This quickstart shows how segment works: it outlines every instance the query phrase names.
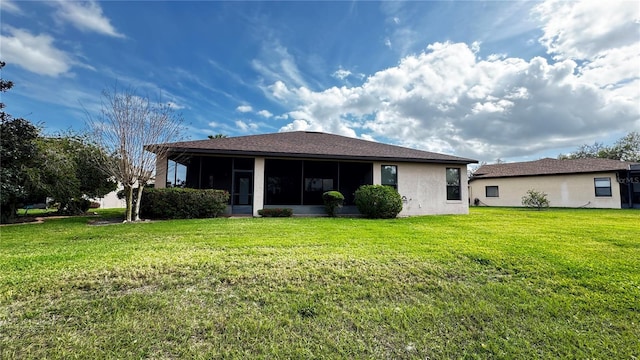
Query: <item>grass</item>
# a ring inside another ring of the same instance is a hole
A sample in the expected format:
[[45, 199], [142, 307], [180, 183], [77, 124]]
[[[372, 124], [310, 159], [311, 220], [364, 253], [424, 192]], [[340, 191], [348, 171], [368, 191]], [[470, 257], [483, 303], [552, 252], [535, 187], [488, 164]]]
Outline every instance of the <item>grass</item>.
[[[640, 357], [640, 212], [631, 210], [551, 209], [543, 212], [518, 209], [472, 208], [470, 216], [438, 216], [383, 220], [339, 218], [229, 218], [89, 226], [87, 218], [51, 219], [44, 223], [3, 227], [0, 231], [0, 359], [25, 358], [393, 358], [404, 359], [445, 358], [636, 358]], [[122, 214], [101, 211], [103, 218]]]

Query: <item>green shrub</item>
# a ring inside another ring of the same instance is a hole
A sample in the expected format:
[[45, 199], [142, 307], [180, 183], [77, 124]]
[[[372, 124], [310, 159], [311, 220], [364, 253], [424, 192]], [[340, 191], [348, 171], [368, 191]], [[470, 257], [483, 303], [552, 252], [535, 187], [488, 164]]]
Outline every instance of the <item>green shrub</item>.
[[395, 218], [402, 209], [402, 199], [399, 193], [394, 188], [383, 185], [362, 185], [355, 193], [355, 203], [360, 213], [369, 218]]
[[58, 205], [58, 214], [65, 215], [81, 215], [85, 213], [89, 210], [91, 202], [88, 200], [80, 198], [81, 199], [72, 199]]
[[266, 217], [291, 217], [294, 211], [290, 208], [269, 208], [267, 209], [262, 209], [258, 210], [258, 214], [261, 216]]
[[527, 191], [526, 195], [522, 197], [522, 205], [526, 207], [533, 208], [537, 208], [537, 210], [541, 210], [544, 208], [548, 208], [550, 203], [547, 198], [547, 194], [543, 192], [539, 192], [535, 190], [531, 189]]
[[175, 188], [145, 188], [143, 192], [140, 207], [141, 217], [152, 219], [174, 219], [197, 218], [206, 218], [217, 217], [225, 212], [229, 199], [229, 193], [223, 190], [203, 189]]
[[342, 207], [344, 200], [344, 196], [338, 191], [326, 191], [322, 196], [325, 207], [326, 213], [331, 217], [335, 217], [338, 211]]

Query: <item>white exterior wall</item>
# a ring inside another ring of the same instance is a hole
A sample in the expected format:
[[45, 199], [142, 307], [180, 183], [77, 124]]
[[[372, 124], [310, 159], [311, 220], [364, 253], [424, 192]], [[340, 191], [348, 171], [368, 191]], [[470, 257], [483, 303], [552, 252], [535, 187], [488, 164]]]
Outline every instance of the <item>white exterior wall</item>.
[[265, 157], [256, 157], [254, 161], [254, 175], [253, 204], [253, 216], [259, 216], [258, 210], [263, 209], [264, 205], [264, 187]]
[[[381, 165], [397, 165], [398, 191], [403, 198], [403, 209], [398, 216], [409, 216], [443, 214], [468, 214], [469, 209], [468, 200], [467, 166], [463, 164], [438, 164], [374, 162], [373, 179], [373, 184], [381, 184]], [[446, 168], [460, 168], [460, 180], [461, 200], [447, 200], [446, 175]]]
[[[470, 199], [472, 203], [476, 197], [484, 204], [490, 206], [522, 206], [521, 200], [528, 190], [532, 189], [546, 193], [551, 207], [578, 207], [601, 208], [621, 208], [620, 190], [619, 184], [616, 180], [616, 172], [606, 173], [571, 174], [566, 175], [511, 177], [487, 179], [477, 179], [470, 182]], [[612, 196], [606, 197], [595, 197], [594, 178], [611, 178], [611, 188]], [[485, 186], [498, 186], [499, 197], [486, 197]]]
[[118, 184], [117, 190], [111, 192], [107, 194], [101, 198], [92, 199], [92, 201], [96, 201], [96, 202], [100, 203], [100, 209], [121, 208], [126, 208], [126, 199], [119, 199], [117, 196], [117, 192], [124, 189], [122, 185]]

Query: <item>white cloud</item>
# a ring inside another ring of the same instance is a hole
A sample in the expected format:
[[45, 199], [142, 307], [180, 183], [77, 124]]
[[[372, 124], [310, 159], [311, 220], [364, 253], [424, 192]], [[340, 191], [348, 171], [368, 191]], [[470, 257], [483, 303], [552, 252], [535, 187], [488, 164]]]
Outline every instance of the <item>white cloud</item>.
[[177, 104], [177, 103], [170, 101], [169, 101], [165, 104], [168, 105], [171, 109], [176, 110], [186, 109], [185, 108], [185, 106]]
[[567, 59], [580, 60], [583, 64], [576, 70], [581, 74], [581, 78], [599, 87], [621, 87], [626, 88], [637, 97], [637, 88], [629, 87], [629, 79], [640, 77], [638, 65], [640, 61], [640, 6], [635, 2], [614, 1], [608, 2], [565, 2], [549, 1], [536, 7], [535, 12], [545, 23], [540, 41], [556, 59]]
[[247, 105], [241, 105], [236, 108], [236, 111], [243, 113], [247, 113], [252, 111], [253, 110], [251, 106]]
[[348, 77], [352, 74], [351, 71], [340, 68], [339, 69], [335, 71], [332, 75], [332, 77], [342, 80], [343, 80]]
[[250, 122], [246, 122], [242, 120], [236, 120], [235, 123], [236, 127], [240, 129], [241, 131], [246, 132], [251, 131], [249, 132], [254, 132], [259, 129], [259, 125], [255, 123]]
[[61, 20], [66, 21], [70, 23], [81, 31], [86, 31], [95, 32], [114, 37], [124, 38], [125, 36], [117, 31], [111, 24], [110, 20], [104, 15], [102, 9], [98, 3], [94, 1], [85, 2], [67, 1], [57, 1], [58, 10], [56, 13], [56, 17]]
[[[302, 130], [326, 131], [355, 137], [357, 129], [361, 137], [386, 138], [403, 145], [483, 159], [507, 158], [528, 155], [540, 151], [583, 143], [580, 139], [589, 138], [599, 133], [621, 131], [640, 127], [638, 80], [614, 87], [601, 87], [594, 83], [594, 77], [571, 60], [551, 62], [539, 57], [528, 60], [503, 56], [490, 56], [486, 59], [478, 59], [479, 44], [469, 45], [462, 43], [435, 43], [419, 54], [404, 57], [398, 65], [373, 74], [359, 87], [334, 87], [321, 91], [312, 91], [305, 87], [288, 87], [283, 83], [277, 83], [270, 87], [275, 99], [284, 99], [295, 107], [288, 113], [290, 123], [282, 127], [281, 131]], [[638, 77], [637, 69], [627, 77]]]
[[8, 0], [1, 0], [0, 2], [0, 6], [3, 11], [5, 11], [16, 14], [22, 14], [22, 10], [20, 8], [14, 1]]
[[49, 34], [42, 34], [34, 35], [26, 30], [6, 27], [6, 29], [10, 36], [0, 35], [0, 41], [2, 44], [2, 55], [4, 60], [22, 67], [27, 70], [38, 74], [50, 76], [58, 76], [67, 73], [70, 69], [74, 61], [71, 55], [64, 51], [59, 49], [54, 46], [54, 40]]
[[253, 68], [267, 80], [271, 82], [282, 81], [298, 86], [307, 86], [296, 63], [294, 56], [289, 53], [288, 49], [280, 44], [279, 41], [270, 40], [265, 42], [262, 47], [261, 54], [259, 59], [254, 59], [251, 63]]
[[274, 115], [272, 113], [267, 110], [261, 110], [257, 112], [257, 114], [266, 118], [270, 118]]
[[544, 34], [539, 40], [547, 48], [549, 53], [554, 55], [559, 59], [592, 59], [597, 57], [613, 48], [619, 48], [634, 44], [637, 51], [640, 34], [640, 7], [636, 1], [574, 1], [568, 2], [555, 0], [542, 3], [533, 10], [544, 23], [542, 27]]

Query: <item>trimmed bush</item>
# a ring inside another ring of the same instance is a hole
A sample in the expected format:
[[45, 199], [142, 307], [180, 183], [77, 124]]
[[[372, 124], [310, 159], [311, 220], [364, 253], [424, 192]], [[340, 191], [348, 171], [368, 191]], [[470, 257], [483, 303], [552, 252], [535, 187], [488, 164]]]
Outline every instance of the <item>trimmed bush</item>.
[[143, 192], [140, 207], [141, 217], [151, 219], [177, 219], [200, 218], [206, 218], [217, 217], [225, 212], [229, 199], [229, 193], [223, 190], [203, 189], [175, 188], [145, 188]]
[[402, 209], [402, 199], [399, 193], [394, 188], [383, 185], [362, 185], [355, 193], [355, 203], [360, 213], [369, 218], [395, 218]]
[[322, 196], [325, 207], [326, 213], [331, 217], [335, 217], [339, 209], [343, 207], [344, 197], [339, 191], [326, 191]]
[[526, 195], [522, 197], [522, 205], [526, 207], [533, 208], [537, 208], [537, 210], [541, 210], [544, 208], [548, 208], [550, 204], [549, 200], [547, 198], [547, 194], [543, 192], [539, 192], [535, 190], [531, 189], [527, 191]]
[[258, 214], [261, 216], [266, 217], [291, 217], [294, 211], [290, 208], [268, 208], [266, 209], [262, 209], [258, 210]]
[[72, 199], [64, 203], [59, 204], [58, 208], [57, 213], [63, 215], [81, 215], [85, 213], [89, 210], [91, 202], [88, 200], [80, 198], [82, 199]]

